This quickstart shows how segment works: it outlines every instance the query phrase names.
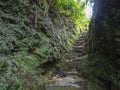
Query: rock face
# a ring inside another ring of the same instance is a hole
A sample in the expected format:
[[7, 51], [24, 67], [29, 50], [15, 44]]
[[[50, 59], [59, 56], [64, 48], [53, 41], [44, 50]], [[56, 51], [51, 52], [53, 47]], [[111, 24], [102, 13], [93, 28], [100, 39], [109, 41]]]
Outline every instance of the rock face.
[[[58, 68], [60, 67], [56, 65], [62, 60], [63, 56], [67, 51], [69, 45], [68, 44], [68, 40], [72, 41], [74, 39], [72, 35], [76, 35], [76, 26], [73, 22], [70, 17], [68, 17], [65, 15], [58, 12], [59, 10], [55, 7], [57, 6], [48, 6], [49, 2], [46, 2], [50, 0], [0, 0], [0, 90], [40, 90], [39, 88], [46, 82], [46, 78], [45, 75], [48, 75], [51, 70], [55, 69], [53, 68]], [[71, 43], [70, 41], [69, 44]]]
[[89, 89], [92, 90], [119, 90], [120, 88], [120, 84], [119, 86], [120, 80], [119, 81], [120, 75], [120, 51], [119, 53], [120, 47], [119, 41], [120, 37], [120, 24], [119, 26], [120, 20], [120, 5], [119, 7], [120, 1], [118, 0], [95, 0], [94, 9], [93, 19], [90, 26], [90, 29], [87, 36], [86, 43], [86, 49], [88, 57], [86, 59], [82, 60], [82, 62], [80, 65], [80, 71], [83, 76], [90, 81]]

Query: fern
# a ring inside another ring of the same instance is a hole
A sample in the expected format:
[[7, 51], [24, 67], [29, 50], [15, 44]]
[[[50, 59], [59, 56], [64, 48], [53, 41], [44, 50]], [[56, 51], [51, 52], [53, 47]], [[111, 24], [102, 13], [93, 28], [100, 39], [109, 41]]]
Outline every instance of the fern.
[[64, 14], [69, 17], [71, 17], [74, 22], [74, 23], [79, 24], [80, 24], [82, 23], [80, 22], [85, 20], [85, 15], [84, 10], [86, 3], [86, 1], [82, 3], [78, 2], [80, 3], [73, 1], [75, 0], [63, 0], [65, 1], [59, 0], [52, 0], [53, 4], [54, 5], [56, 5], [54, 6], [58, 8], [60, 13]]

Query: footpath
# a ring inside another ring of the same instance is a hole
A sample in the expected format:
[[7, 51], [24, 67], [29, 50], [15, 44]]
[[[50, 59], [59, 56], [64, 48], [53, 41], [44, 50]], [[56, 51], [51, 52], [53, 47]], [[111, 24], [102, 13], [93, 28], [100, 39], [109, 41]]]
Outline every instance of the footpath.
[[48, 85], [50, 86], [56, 86], [67, 87], [65, 86], [69, 87], [67, 86], [78, 88], [80, 88], [80, 90], [87, 90], [87, 88], [86, 81], [80, 77], [78, 77], [78, 72], [77, 70], [80, 62], [85, 53], [85, 39], [87, 32], [88, 31], [83, 31], [80, 37], [75, 41], [73, 46], [69, 52], [69, 57], [66, 61], [66, 62], [62, 67], [59, 72], [60, 73], [57, 73], [53, 76], [51, 80], [52, 82], [52, 83]]

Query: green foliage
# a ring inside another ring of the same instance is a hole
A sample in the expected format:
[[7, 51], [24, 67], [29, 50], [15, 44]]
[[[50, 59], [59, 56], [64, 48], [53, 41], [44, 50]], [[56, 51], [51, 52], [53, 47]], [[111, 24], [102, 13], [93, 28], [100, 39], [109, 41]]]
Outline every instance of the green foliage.
[[[59, 13], [65, 14], [66, 16], [71, 18], [75, 24], [82, 26], [86, 25], [85, 24], [84, 21], [86, 20], [84, 10], [86, 2], [87, 1], [80, 3], [82, 2], [77, 1], [79, 2], [75, 2], [74, 0], [63, 0], [65, 1], [59, 0], [53, 0], [50, 2], [53, 2], [53, 6], [54, 4], [56, 8], [57, 7], [59, 11]], [[83, 29], [82, 27], [81, 29]]]

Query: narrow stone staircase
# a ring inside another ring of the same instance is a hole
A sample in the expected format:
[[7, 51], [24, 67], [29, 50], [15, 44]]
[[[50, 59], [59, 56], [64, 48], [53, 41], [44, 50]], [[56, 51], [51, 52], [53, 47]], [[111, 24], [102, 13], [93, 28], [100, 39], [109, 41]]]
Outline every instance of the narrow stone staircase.
[[82, 58], [85, 54], [85, 39], [87, 32], [88, 31], [83, 31], [81, 35], [75, 42], [69, 54], [69, 60], [67, 62], [67, 66], [65, 67], [70, 68], [65, 72], [64, 73], [69, 76], [70, 75], [68, 74], [73, 75], [75, 76], [79, 78], [77, 78], [78, 80], [78, 82], [81, 88], [79, 89], [82, 90], [87, 90], [87, 84], [85, 80], [81, 77], [78, 77], [78, 71], [77, 72], [79, 65], [79, 64]]
[[[57, 72], [60, 72], [56, 74], [56, 77], [52, 77], [56, 79], [54, 80], [55, 82], [58, 86], [62, 84], [63, 85], [64, 83], [65, 87], [67, 85], [69, 85], [75, 84], [81, 87], [80, 88], [79, 90], [87, 90], [86, 81], [80, 77], [76, 76], [78, 75], [78, 71], [77, 71], [81, 58], [82, 60], [82, 55], [83, 57], [85, 53], [84, 49], [85, 51], [85, 39], [87, 32], [88, 31], [83, 31], [80, 37], [77, 37], [79, 38], [75, 41], [73, 46], [70, 50], [68, 54], [68, 58], [66, 62], [63, 66], [60, 71]], [[77, 82], [78, 84], [76, 84]]]
[[74, 74], [75, 71], [77, 74], [77, 69], [81, 59], [82, 59], [82, 55], [83, 57], [85, 53], [85, 39], [87, 32], [88, 31], [83, 31], [81, 35], [75, 42], [69, 53], [69, 60], [67, 62], [67, 66], [71, 68], [71, 70]]

